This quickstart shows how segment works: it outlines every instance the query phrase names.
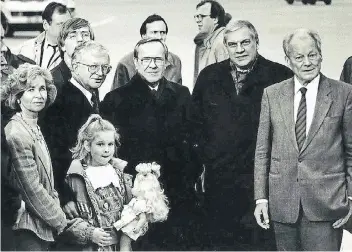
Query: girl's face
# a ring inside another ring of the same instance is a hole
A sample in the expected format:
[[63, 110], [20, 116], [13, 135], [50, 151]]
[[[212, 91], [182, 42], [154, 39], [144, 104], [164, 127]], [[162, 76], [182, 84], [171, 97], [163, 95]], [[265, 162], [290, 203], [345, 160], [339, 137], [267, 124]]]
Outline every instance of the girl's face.
[[31, 80], [29, 88], [26, 90], [24, 92], [20, 99], [20, 107], [22, 112], [31, 117], [37, 117], [39, 111], [41, 111], [45, 106], [47, 99], [47, 93], [46, 84], [44, 78], [41, 76], [37, 76], [37, 77], [32, 80]]
[[115, 132], [113, 131], [101, 131], [96, 133], [94, 138], [89, 147], [88, 148], [90, 152], [91, 156], [91, 164], [89, 165], [96, 166], [103, 166], [107, 164], [112, 158], [114, 154], [115, 150]]

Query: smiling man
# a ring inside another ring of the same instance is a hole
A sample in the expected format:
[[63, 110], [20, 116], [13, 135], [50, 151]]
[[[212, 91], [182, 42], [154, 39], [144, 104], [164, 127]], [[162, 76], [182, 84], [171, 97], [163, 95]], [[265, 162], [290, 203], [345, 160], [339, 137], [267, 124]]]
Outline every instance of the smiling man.
[[117, 127], [121, 136], [121, 145], [118, 156], [128, 162], [125, 172], [136, 175], [135, 167], [138, 163], [156, 161], [161, 167], [161, 173], [160, 180], [163, 185], [172, 211], [165, 223], [153, 224], [146, 237], [142, 237], [142, 250], [180, 250], [183, 242], [179, 240], [181, 233], [173, 233], [185, 218], [179, 210], [185, 204], [182, 200], [187, 187], [184, 175], [187, 170], [187, 156], [184, 152], [188, 150], [187, 139], [188, 132], [187, 128], [190, 93], [188, 88], [167, 80], [164, 75], [168, 50], [165, 44], [160, 39], [142, 39], [136, 45], [134, 51], [134, 63], [138, 73], [133, 77], [129, 83], [108, 93], [102, 103], [102, 115]]
[[81, 44], [76, 47], [72, 56], [72, 77], [69, 83], [63, 86], [61, 94], [54, 103], [47, 111], [43, 120], [42, 126], [44, 135], [45, 135], [52, 159], [54, 170], [54, 178], [60, 198], [62, 204], [66, 204], [70, 199], [68, 193], [64, 191], [64, 182], [67, 170], [71, 161], [72, 156], [69, 149], [73, 147], [76, 141], [78, 131], [91, 114], [95, 113], [99, 113], [99, 95], [98, 90], [103, 83], [107, 75], [111, 69], [110, 62], [110, 58], [107, 49], [100, 44], [94, 41], [88, 41]]
[[205, 175], [205, 195], [209, 217], [204, 220], [208, 227], [208, 237], [206, 241], [212, 242], [207, 249], [212, 250], [220, 249], [241, 250], [256, 249], [254, 250], [276, 249], [269, 244], [265, 244], [260, 239], [274, 243], [263, 234], [254, 235], [258, 231], [253, 229], [254, 218], [252, 214], [254, 210], [251, 199], [253, 192], [254, 153], [260, 112], [260, 103], [264, 88], [275, 83], [286, 79], [292, 76], [292, 72], [286, 67], [277, 63], [270, 61], [258, 54], [259, 39], [257, 31], [250, 22], [243, 20], [229, 22], [224, 31], [224, 45], [229, 55], [230, 59], [206, 67], [199, 75], [192, 95], [191, 118], [192, 118], [194, 143], [198, 150], [206, 168]]

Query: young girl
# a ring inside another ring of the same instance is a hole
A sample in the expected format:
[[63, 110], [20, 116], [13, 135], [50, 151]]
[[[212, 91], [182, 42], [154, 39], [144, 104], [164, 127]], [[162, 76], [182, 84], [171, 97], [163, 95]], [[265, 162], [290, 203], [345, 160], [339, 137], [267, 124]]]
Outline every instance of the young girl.
[[93, 250], [106, 251], [131, 250], [131, 242], [130, 238], [113, 228], [113, 224], [120, 219], [122, 209], [124, 204], [127, 204], [130, 200], [131, 178], [122, 172], [127, 162], [113, 157], [119, 144], [119, 136], [111, 123], [103, 119], [98, 115], [91, 115], [78, 132], [78, 138], [76, 146], [71, 150], [73, 154], [73, 161], [68, 171], [66, 180], [76, 198], [76, 203], [80, 217], [73, 220], [68, 226], [63, 236], [74, 244], [78, 244], [80, 250], [87, 251]]

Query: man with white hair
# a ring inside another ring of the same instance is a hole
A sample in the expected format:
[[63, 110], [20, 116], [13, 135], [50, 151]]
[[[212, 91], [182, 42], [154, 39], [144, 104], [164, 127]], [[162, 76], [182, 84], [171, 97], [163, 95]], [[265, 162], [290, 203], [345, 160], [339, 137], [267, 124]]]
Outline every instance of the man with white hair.
[[[60, 94], [54, 103], [46, 112], [42, 122], [43, 134], [45, 135], [53, 163], [55, 184], [62, 204], [65, 205], [70, 199], [70, 195], [65, 190], [64, 183], [67, 170], [71, 162], [71, 153], [69, 149], [75, 144], [78, 130], [92, 113], [99, 113], [100, 102], [99, 99], [99, 89], [103, 83], [107, 75], [111, 70], [109, 53], [105, 47], [94, 41], [88, 41], [81, 44], [76, 47], [72, 56], [72, 77], [67, 85], [64, 85]], [[75, 217], [75, 213], [68, 212], [69, 217]]]
[[305, 250], [312, 251], [340, 251], [343, 225], [347, 222], [352, 214], [352, 85], [326, 78], [320, 71], [322, 59], [321, 42], [319, 35], [314, 31], [306, 29], [298, 29], [286, 36], [283, 42], [283, 46], [287, 62], [294, 73], [294, 77], [266, 88], [263, 95], [255, 156], [255, 168], [254, 179], [256, 208], [254, 213], [258, 224], [265, 229], [273, 225], [278, 250], [293, 251]]

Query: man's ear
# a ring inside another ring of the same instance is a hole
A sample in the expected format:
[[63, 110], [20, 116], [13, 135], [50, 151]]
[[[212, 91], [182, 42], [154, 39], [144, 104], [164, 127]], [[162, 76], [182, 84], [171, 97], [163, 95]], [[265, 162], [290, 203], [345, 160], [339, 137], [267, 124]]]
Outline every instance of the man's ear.
[[86, 139], [83, 144], [83, 146], [87, 152], [90, 152], [90, 146], [88, 141]]
[[43, 20], [43, 29], [46, 31], [49, 29], [50, 25], [47, 20]]
[[147, 38], [146, 34], [144, 34], [140, 37], [142, 37], [142, 39], [146, 39]]
[[215, 20], [214, 21], [214, 24], [215, 26], [218, 25], [218, 18], [216, 17], [211, 19]]

